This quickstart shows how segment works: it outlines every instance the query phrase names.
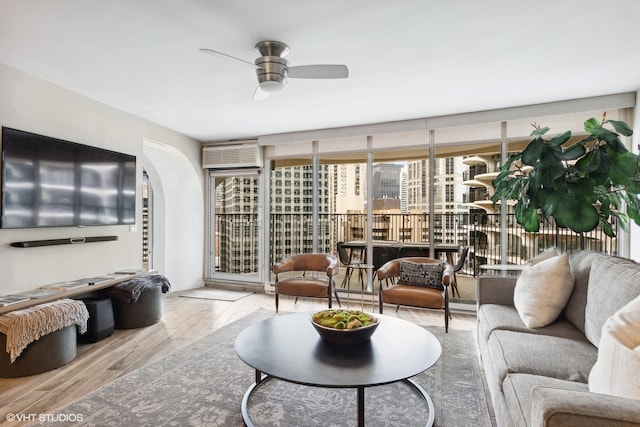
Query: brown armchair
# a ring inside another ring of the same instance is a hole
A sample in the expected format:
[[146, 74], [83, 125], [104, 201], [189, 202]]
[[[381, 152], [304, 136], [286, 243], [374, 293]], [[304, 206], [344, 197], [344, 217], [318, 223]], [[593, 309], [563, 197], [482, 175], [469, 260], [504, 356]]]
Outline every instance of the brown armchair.
[[[434, 309], [444, 309], [445, 331], [448, 332], [448, 324], [451, 316], [449, 308], [448, 286], [450, 285], [453, 279], [453, 267], [438, 260], [425, 257], [409, 257], [407, 258], [400, 258], [389, 261], [377, 270], [377, 276], [379, 280], [379, 312], [383, 314], [383, 307], [385, 303], [397, 305], [396, 312], [400, 305]], [[441, 279], [442, 283], [442, 289], [399, 283], [389, 285], [390, 280], [400, 276], [400, 266], [402, 260], [418, 264], [444, 264], [444, 267]]]
[[[321, 298], [328, 298], [328, 307], [332, 309], [332, 293], [335, 295], [336, 301], [340, 304], [333, 277], [339, 273], [339, 262], [337, 258], [331, 255], [316, 253], [306, 254], [294, 255], [278, 263], [273, 266], [273, 271], [276, 276], [275, 291], [275, 298], [276, 312], [278, 312], [280, 294], [287, 295], [296, 296], [296, 303], [299, 296]], [[280, 280], [280, 275], [287, 272], [301, 272], [301, 274], [294, 277], [290, 277]], [[306, 274], [310, 272], [324, 273], [324, 275], [316, 274]]]

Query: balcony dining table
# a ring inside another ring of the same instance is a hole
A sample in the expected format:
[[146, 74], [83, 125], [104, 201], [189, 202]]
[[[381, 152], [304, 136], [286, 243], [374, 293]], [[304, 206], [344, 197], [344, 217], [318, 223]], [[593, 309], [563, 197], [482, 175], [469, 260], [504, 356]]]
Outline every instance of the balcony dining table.
[[[373, 240], [371, 243], [374, 252], [372, 262], [374, 266], [374, 271], [381, 267], [385, 262], [402, 257], [411, 256], [430, 256], [430, 244], [426, 242], [408, 242], [384, 240]], [[450, 244], [436, 243], [434, 246], [434, 256], [439, 259], [442, 254], [445, 254], [446, 259], [449, 264], [454, 265], [453, 254], [458, 252], [459, 248], [459, 244]], [[362, 258], [366, 260], [366, 250], [369, 242], [365, 240], [355, 240], [346, 242], [342, 245], [349, 253], [349, 262], [350, 264], [355, 252], [359, 252], [363, 255]], [[376, 252], [380, 253], [383, 252], [382, 256], [376, 256]]]

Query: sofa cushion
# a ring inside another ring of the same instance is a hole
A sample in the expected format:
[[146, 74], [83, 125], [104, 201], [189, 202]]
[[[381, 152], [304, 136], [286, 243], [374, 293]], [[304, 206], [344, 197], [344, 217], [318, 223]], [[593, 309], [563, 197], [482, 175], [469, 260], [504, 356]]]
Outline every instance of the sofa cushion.
[[594, 259], [590, 272], [585, 313], [585, 335], [593, 345], [599, 345], [602, 329], [607, 319], [640, 294], [640, 265], [631, 260], [609, 256], [602, 256]]
[[545, 335], [504, 330], [495, 330], [490, 335], [488, 344], [490, 359], [500, 384], [509, 373], [525, 373], [544, 376], [566, 380], [587, 383], [589, 373], [597, 358], [597, 349], [585, 339], [579, 340]]
[[585, 329], [585, 310], [587, 299], [587, 294], [590, 269], [595, 258], [605, 256], [600, 253], [586, 250], [571, 254], [569, 262], [571, 271], [574, 276], [574, 288], [563, 313], [565, 318], [573, 324], [577, 328], [584, 333]]
[[579, 340], [584, 340], [584, 334], [569, 322], [565, 319], [561, 318], [544, 327], [531, 329], [525, 325], [514, 307], [494, 304], [482, 304], [478, 310], [478, 335], [480, 339], [487, 340], [490, 334], [493, 330], [508, 330], [513, 331], [547, 335]]
[[563, 390], [588, 391], [587, 384], [536, 375], [524, 374], [509, 374], [504, 381], [503, 386], [506, 402], [515, 426], [531, 426], [532, 394], [533, 387], [546, 387]]
[[640, 399], [640, 297], [637, 297], [606, 321], [603, 328], [598, 353], [598, 358], [589, 376], [589, 390], [593, 392], [631, 398]]
[[523, 322], [530, 328], [536, 328], [546, 326], [555, 320], [564, 308], [573, 289], [574, 279], [569, 266], [569, 254], [563, 254], [542, 261], [522, 271], [517, 280], [514, 293], [514, 304]]

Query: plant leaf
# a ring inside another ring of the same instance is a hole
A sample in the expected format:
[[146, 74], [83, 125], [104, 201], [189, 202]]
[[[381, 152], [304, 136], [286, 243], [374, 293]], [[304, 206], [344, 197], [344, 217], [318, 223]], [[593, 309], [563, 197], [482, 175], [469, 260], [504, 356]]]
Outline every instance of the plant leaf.
[[626, 151], [626, 148], [618, 138], [618, 134], [602, 127], [603, 126], [598, 126], [593, 128], [591, 133], [599, 139], [604, 140], [607, 144], [609, 146], [616, 151], [623, 152], [621, 151]]
[[610, 162], [609, 175], [610, 179], [613, 184], [622, 185], [629, 183], [629, 177], [633, 177], [638, 168], [638, 164], [635, 160], [635, 155], [628, 151], [621, 154], [613, 152], [609, 155]]
[[615, 235], [612, 225], [607, 221], [601, 219], [599, 223], [600, 223], [602, 230], [605, 234], [606, 235], [613, 238]]
[[614, 139], [610, 141], [607, 141], [607, 147], [608, 147], [613, 151], [619, 152], [621, 153], [629, 151], [627, 149], [621, 141], [617, 138]]
[[560, 159], [555, 154], [550, 152], [549, 155], [543, 155], [543, 156], [538, 164], [538, 176], [540, 180], [540, 184], [548, 190], [553, 191], [556, 186], [553, 182], [565, 174], [566, 170]]
[[556, 206], [553, 217], [558, 225], [568, 228], [577, 233], [581, 233], [590, 231], [596, 228], [599, 222], [599, 216], [595, 207], [586, 201], [581, 201], [571, 197], [565, 197], [562, 202]]
[[524, 227], [526, 232], [539, 232], [539, 219], [537, 211], [531, 205], [527, 205], [520, 200], [515, 207], [515, 213], [517, 222]]
[[638, 177], [632, 177], [627, 187], [627, 192], [634, 194], [639, 194], [640, 192], [640, 178]]
[[594, 118], [590, 118], [584, 122], [584, 128], [587, 133], [592, 133], [592, 130], [596, 127], [600, 125], [598, 121]]
[[627, 213], [629, 218], [633, 219], [636, 224], [640, 226], [640, 200], [637, 195], [631, 195], [627, 193], [625, 199], [627, 203]]
[[571, 130], [567, 131], [562, 134], [556, 136], [548, 141], [548, 144], [552, 146], [560, 146], [565, 143], [570, 139], [571, 135]]
[[616, 131], [624, 136], [630, 136], [633, 134], [633, 130], [624, 122], [615, 120], [607, 120], [607, 123], [610, 123], [614, 127]]
[[534, 166], [541, 156], [545, 144], [543, 138], [536, 138], [530, 142], [522, 153], [521, 158], [523, 164], [531, 166]]
[[566, 161], [578, 159], [586, 154], [586, 149], [582, 143], [577, 143], [567, 148], [567, 149], [562, 152], [561, 159]]

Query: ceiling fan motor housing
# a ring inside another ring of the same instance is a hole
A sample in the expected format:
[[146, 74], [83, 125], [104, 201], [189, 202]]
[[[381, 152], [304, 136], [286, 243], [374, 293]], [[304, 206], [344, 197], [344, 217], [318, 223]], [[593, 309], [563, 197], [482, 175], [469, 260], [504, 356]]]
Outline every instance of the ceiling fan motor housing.
[[289, 47], [283, 43], [275, 41], [261, 41], [255, 45], [255, 50], [262, 56], [255, 60], [256, 72], [261, 90], [268, 92], [277, 92], [281, 90], [286, 83], [288, 61], [284, 58], [289, 52]]
[[289, 52], [289, 47], [285, 44], [281, 42], [275, 41], [261, 41], [256, 44], [254, 48], [256, 52], [262, 56], [271, 56], [282, 57], [286, 56]]
[[287, 67], [288, 63], [286, 59], [275, 56], [264, 56], [255, 60], [256, 72], [259, 84], [261, 89], [267, 92], [278, 92], [283, 88], [286, 82], [287, 74]]

